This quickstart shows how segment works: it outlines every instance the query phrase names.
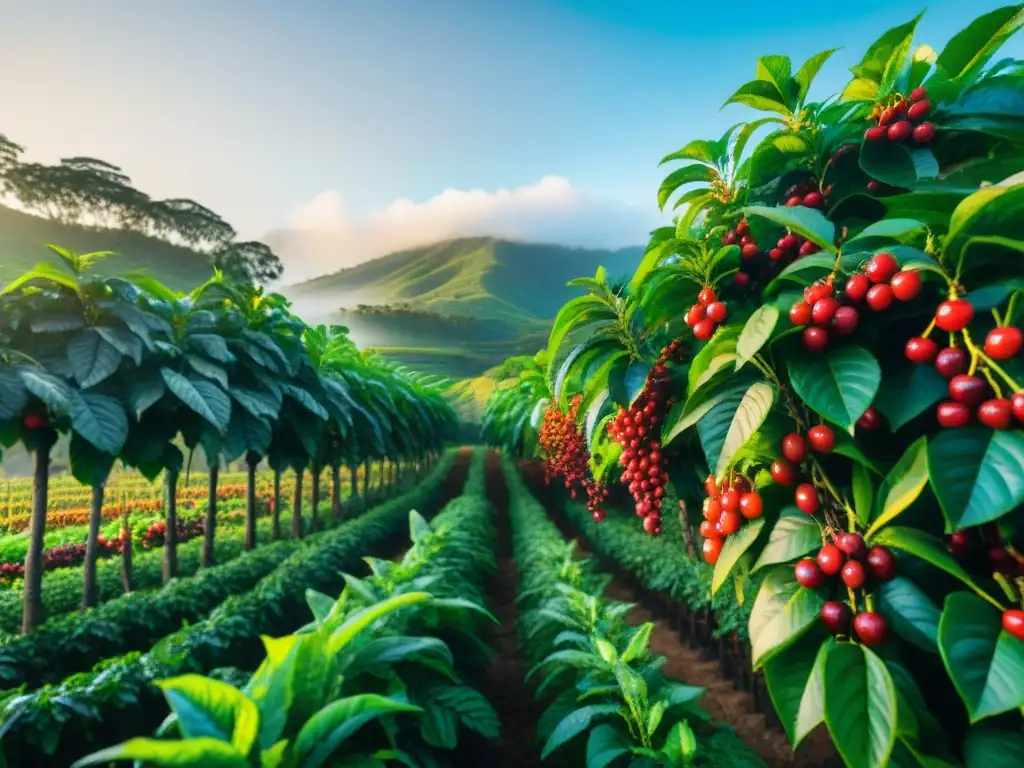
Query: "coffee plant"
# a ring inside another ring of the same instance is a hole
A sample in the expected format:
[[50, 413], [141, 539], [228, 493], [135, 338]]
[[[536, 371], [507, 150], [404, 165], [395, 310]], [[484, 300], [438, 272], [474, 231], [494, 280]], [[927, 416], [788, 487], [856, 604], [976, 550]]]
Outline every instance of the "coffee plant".
[[[163, 521], [150, 531], [147, 543], [162, 548], [164, 583], [178, 574], [178, 536], [202, 535], [201, 565], [215, 565], [219, 472], [227, 463], [241, 459], [246, 467], [245, 549], [256, 546], [256, 468], [264, 459], [275, 473], [272, 508], [274, 538], [280, 537], [280, 474], [290, 469], [297, 473], [290, 531], [296, 539], [305, 533], [302, 505], [304, 473], [311, 470], [311, 524], [318, 530], [321, 470], [332, 468], [334, 517], [340, 515], [340, 467], [364, 465], [364, 496], [370, 463], [391, 459], [413, 465], [436, 453], [456, 425], [456, 414], [445, 396], [446, 381], [413, 375], [386, 361], [360, 353], [343, 328], [309, 327], [289, 311], [286, 299], [257, 287], [232, 282], [220, 273], [188, 294], [178, 294], [144, 275], [100, 276], [96, 267], [112, 253], [79, 254], [51, 245], [57, 263], [40, 263], [0, 291], [0, 445], [22, 444], [36, 459], [24, 578], [23, 634], [31, 632], [45, 619], [42, 594], [51, 450], [61, 434], [70, 436], [70, 472], [92, 490], [82, 578], [82, 608], [98, 603], [97, 568], [106, 484], [117, 461], [151, 480], [164, 477]], [[178, 479], [189, 470], [182, 450], [202, 450], [210, 468], [203, 520], [183, 522], [179, 518]]]
[[913, 41], [920, 16], [881, 35], [866, 51], [841, 94], [812, 102], [813, 80], [835, 51], [826, 50], [796, 67], [782, 54], [758, 58], [755, 76], [725, 101], [763, 113], [714, 140], [694, 140], [661, 162], [677, 164], [658, 189], [658, 203], [682, 210], [674, 225], [657, 229], [635, 274], [623, 285], [610, 285], [603, 270], [572, 282], [586, 291], [560, 310], [545, 349], [490, 399], [484, 439], [528, 456], [536, 453], [532, 413], [573, 403], [589, 457], [587, 480], [632, 493], [645, 530], [657, 536], [663, 497], [704, 513], [698, 529], [715, 596], [757, 583], [748, 625], [753, 667], [763, 673], [778, 716], [795, 746], [822, 723], [849, 767], [1019, 765], [1024, 749], [1024, 359], [1020, 353], [1024, 234], [1024, 63], [995, 55], [1024, 22], [1024, 5], [985, 13], [956, 34], [940, 51]]

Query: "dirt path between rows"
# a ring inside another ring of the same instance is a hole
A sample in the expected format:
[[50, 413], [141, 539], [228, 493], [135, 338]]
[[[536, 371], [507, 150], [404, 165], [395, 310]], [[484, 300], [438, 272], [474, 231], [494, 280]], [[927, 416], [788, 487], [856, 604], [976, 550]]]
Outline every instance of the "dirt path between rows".
[[490, 452], [487, 457], [486, 470], [488, 495], [495, 508], [498, 565], [496, 573], [487, 585], [489, 608], [500, 622], [488, 638], [489, 645], [497, 652], [485, 675], [479, 678], [476, 686], [496, 710], [501, 723], [501, 736], [498, 743], [474, 744], [472, 749], [461, 750], [456, 765], [468, 768], [532, 768], [541, 764], [535, 741], [536, 723], [541, 713], [524, 681], [526, 670], [520, 653], [516, 634], [518, 574], [512, 551], [508, 506], [508, 494], [499, 453]]
[[[732, 682], [721, 677], [719, 662], [703, 659], [700, 650], [690, 648], [669, 625], [666, 620], [654, 618], [651, 612], [638, 604], [627, 615], [627, 620], [634, 625], [649, 622], [654, 624], [650, 645], [652, 652], [667, 658], [663, 670], [668, 677], [687, 684], [707, 688], [700, 702], [713, 720], [730, 725], [741, 739], [749, 746], [772, 768], [821, 768], [835, 758], [835, 752], [826, 734], [818, 732], [812, 734], [795, 754], [783, 731], [768, 726], [765, 716], [755, 712], [753, 695], [748, 692], [736, 690]], [[576, 539], [579, 557], [594, 557], [580, 532], [569, 526], [556, 499], [536, 482], [530, 482], [531, 490], [544, 505], [551, 519], [559, 526], [566, 538]], [[614, 576], [605, 593], [605, 597], [622, 602], [638, 603], [637, 594], [613, 568], [606, 568]]]

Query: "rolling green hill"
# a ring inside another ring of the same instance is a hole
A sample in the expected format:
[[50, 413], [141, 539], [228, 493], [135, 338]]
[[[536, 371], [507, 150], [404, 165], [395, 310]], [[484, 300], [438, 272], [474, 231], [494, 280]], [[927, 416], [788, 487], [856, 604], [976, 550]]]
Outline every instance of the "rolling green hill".
[[545, 344], [550, 326], [560, 306], [581, 290], [565, 285], [572, 278], [592, 275], [600, 264], [612, 275], [632, 273], [643, 253], [640, 247], [617, 250], [587, 250], [555, 245], [522, 243], [492, 238], [463, 238], [391, 254], [282, 290], [295, 303], [296, 311], [310, 322], [341, 322], [350, 328], [356, 341], [421, 370], [469, 379], [480, 375], [510, 356], [532, 353]]
[[78, 252], [115, 251], [120, 255], [99, 264], [97, 268], [100, 272], [116, 273], [141, 269], [174, 289], [185, 290], [200, 284], [213, 274], [207, 255], [140, 234], [121, 230], [87, 228], [82, 226], [65, 224], [0, 206], [0, 288], [40, 261], [60, 261], [44, 246], [49, 242]]

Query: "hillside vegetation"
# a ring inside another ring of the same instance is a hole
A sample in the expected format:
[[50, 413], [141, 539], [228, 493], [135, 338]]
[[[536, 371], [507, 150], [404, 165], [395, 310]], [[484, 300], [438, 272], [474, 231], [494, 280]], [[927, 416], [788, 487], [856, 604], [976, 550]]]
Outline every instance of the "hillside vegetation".
[[99, 251], [116, 251], [120, 257], [106, 260], [96, 267], [99, 274], [116, 274], [132, 270], [143, 270], [175, 290], [185, 290], [202, 283], [212, 275], [210, 256], [147, 235], [116, 229], [103, 229], [63, 223], [0, 206], [0, 283], [7, 283], [40, 261], [57, 263], [58, 257], [45, 247], [45, 243], [53, 243], [80, 253]]
[[318, 322], [341, 322], [351, 329], [353, 338], [419, 370], [467, 378], [476, 377], [510, 357], [535, 351], [545, 340], [558, 307], [581, 290], [565, 284], [575, 276], [593, 273], [602, 263], [611, 275], [632, 272], [643, 253], [640, 247], [614, 251], [579, 249], [556, 245], [521, 243], [484, 237], [454, 240], [395, 253], [284, 290], [299, 311]]

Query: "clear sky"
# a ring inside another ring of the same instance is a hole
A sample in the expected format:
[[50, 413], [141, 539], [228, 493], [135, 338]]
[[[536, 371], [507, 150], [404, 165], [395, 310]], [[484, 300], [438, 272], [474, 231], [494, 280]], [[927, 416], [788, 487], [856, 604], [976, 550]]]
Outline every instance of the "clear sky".
[[[191, 197], [215, 209], [250, 237], [294, 224], [304, 205], [326, 192], [349, 219], [366, 221], [402, 197], [421, 204], [446, 189], [495, 191], [535, 185], [546, 175], [566, 179], [575, 193], [637, 212], [646, 224], [655, 214], [660, 157], [695, 137], [712, 136], [753, 113], [740, 106], [718, 109], [736, 87], [753, 76], [757, 55], [783, 52], [799, 62], [825, 47], [843, 47], [821, 74], [814, 94], [822, 97], [842, 87], [867, 44], [890, 26], [907, 21], [924, 7], [920, 0], [862, 0], [858, 2], [658, 2], [639, 0], [35, 0], [4, 0], [0, 30], [0, 131], [28, 147], [30, 158], [49, 162], [68, 155], [92, 155], [122, 165], [140, 188], [157, 197]], [[929, 6], [916, 38], [937, 48], [975, 16], [1006, 2], [935, 0]], [[1024, 36], [1005, 45], [1003, 54], [1024, 57]]]

